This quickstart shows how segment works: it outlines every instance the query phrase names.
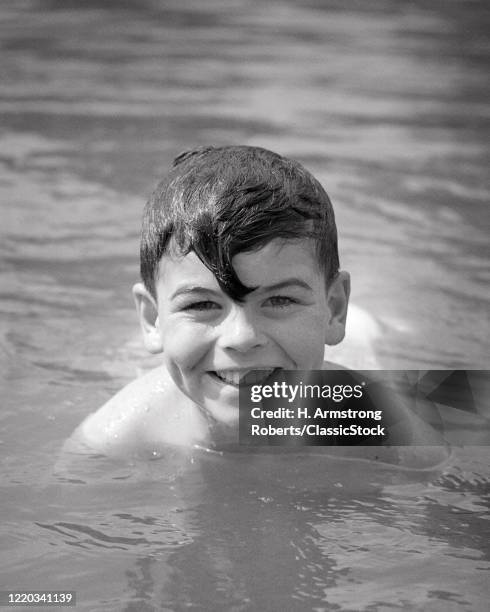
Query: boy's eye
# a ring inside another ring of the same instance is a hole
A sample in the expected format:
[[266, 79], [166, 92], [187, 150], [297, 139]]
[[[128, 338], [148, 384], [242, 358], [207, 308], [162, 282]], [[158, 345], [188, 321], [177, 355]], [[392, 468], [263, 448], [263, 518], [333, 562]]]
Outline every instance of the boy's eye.
[[219, 304], [210, 300], [203, 300], [199, 301], [193, 302], [184, 306], [182, 310], [191, 311], [204, 311], [216, 309], [220, 308]]
[[299, 303], [296, 299], [286, 296], [272, 296], [266, 300], [266, 305], [269, 305], [273, 307], [280, 308], [289, 306]]

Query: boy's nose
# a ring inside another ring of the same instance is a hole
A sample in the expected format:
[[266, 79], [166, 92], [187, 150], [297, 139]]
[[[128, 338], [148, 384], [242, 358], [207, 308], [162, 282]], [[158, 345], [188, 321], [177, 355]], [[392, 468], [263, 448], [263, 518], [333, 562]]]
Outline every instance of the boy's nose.
[[217, 343], [223, 348], [230, 349], [240, 352], [246, 352], [264, 345], [267, 342], [265, 336], [258, 326], [251, 315], [246, 313], [245, 308], [237, 306], [226, 318], [220, 325], [220, 335]]

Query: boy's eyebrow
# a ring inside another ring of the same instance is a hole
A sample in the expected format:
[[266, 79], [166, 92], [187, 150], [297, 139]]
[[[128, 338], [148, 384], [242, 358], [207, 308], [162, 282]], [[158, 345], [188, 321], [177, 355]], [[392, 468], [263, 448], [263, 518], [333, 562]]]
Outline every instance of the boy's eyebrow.
[[263, 292], [267, 292], [279, 290], [284, 288], [288, 288], [294, 286], [310, 291], [312, 291], [312, 287], [306, 282], [296, 277], [292, 277], [271, 285], [258, 287], [259, 290]]
[[170, 299], [173, 299], [178, 296], [199, 293], [205, 293], [218, 295], [219, 291], [209, 288], [197, 285], [185, 285], [177, 288], [175, 292], [170, 296]]

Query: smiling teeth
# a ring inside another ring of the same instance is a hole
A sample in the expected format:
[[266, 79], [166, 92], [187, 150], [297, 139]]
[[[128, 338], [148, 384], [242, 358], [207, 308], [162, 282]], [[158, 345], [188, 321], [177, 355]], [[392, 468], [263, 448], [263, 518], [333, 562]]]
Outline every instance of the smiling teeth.
[[243, 372], [245, 371], [233, 370], [215, 371], [214, 374], [220, 379], [228, 384], [237, 386], [246, 384], [247, 385], [259, 383], [267, 379], [276, 368], [270, 368], [268, 369], [254, 370]]

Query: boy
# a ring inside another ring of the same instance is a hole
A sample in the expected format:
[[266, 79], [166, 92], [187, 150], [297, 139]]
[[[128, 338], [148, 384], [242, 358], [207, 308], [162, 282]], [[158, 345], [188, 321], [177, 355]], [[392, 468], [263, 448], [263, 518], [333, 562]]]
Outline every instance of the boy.
[[220, 449], [238, 442], [238, 386], [261, 383], [278, 369], [293, 370], [329, 369], [338, 367], [323, 361], [325, 345], [335, 345], [343, 340], [350, 289], [349, 273], [339, 270], [335, 220], [331, 203], [321, 184], [299, 164], [261, 148], [244, 146], [202, 147], [176, 157], [168, 176], [157, 186], [144, 211], [141, 244], [141, 282], [134, 285], [133, 292], [146, 348], [153, 353], [162, 353], [163, 365], [125, 387], [79, 427], [74, 438], [105, 454], [159, 452], [167, 445]]

